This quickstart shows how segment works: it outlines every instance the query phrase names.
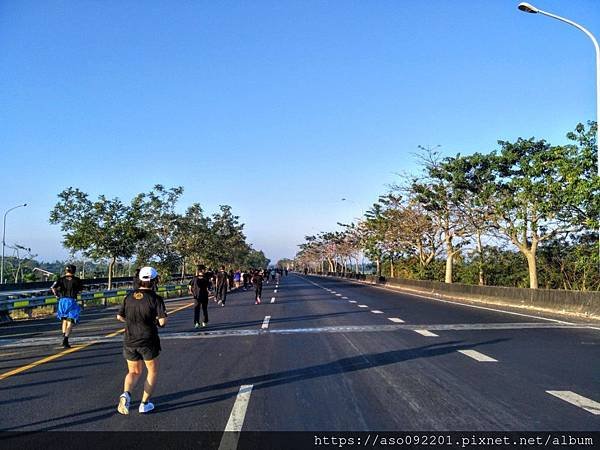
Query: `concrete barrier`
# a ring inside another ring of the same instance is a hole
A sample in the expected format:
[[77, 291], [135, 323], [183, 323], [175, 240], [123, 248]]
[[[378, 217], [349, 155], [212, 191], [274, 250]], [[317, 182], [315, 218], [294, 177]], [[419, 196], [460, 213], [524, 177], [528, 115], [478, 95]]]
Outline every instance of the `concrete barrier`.
[[353, 279], [373, 284], [378, 284], [405, 289], [447, 298], [489, 303], [509, 306], [544, 310], [561, 313], [566, 313], [593, 318], [600, 318], [600, 291], [578, 291], [556, 290], [470, 285], [455, 283], [450, 284], [436, 281], [420, 280], [378, 277], [374, 275], [350, 274], [335, 274], [329, 273], [328, 276], [334, 276], [349, 279]]

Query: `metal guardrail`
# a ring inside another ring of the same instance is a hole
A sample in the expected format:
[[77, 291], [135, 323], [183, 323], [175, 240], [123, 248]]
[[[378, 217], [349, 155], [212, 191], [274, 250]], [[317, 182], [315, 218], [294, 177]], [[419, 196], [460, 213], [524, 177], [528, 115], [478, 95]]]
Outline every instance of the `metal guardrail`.
[[[0, 300], [0, 312], [4, 312], [22, 309], [28, 309], [43, 306], [50, 306], [58, 303], [58, 298], [53, 295], [46, 295], [20, 299], [10, 299]], [[103, 300], [104, 306], [107, 306], [107, 301], [109, 298], [124, 297], [134, 289], [116, 289], [107, 291], [93, 292], [84, 292], [77, 297], [83, 308], [86, 302]], [[176, 285], [170, 285], [160, 286], [156, 291], [161, 295], [168, 297], [168, 292], [179, 291], [183, 291], [187, 292], [187, 284], [178, 284]]]

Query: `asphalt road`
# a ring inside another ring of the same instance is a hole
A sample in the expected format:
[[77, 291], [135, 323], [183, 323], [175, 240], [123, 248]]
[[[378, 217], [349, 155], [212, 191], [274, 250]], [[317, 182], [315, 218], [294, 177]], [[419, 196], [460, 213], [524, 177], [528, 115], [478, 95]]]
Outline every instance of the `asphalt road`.
[[157, 409], [147, 415], [137, 414], [142, 384], [133, 393], [132, 414], [123, 417], [115, 411], [126, 367], [122, 354], [121, 324], [115, 320], [116, 308], [86, 310], [70, 341], [76, 346], [67, 353], [59, 345], [61, 340], [58, 321], [49, 319], [0, 325], [0, 431], [75, 430], [155, 430], [218, 431], [237, 429], [251, 431], [483, 430], [487, 431], [538, 430], [600, 431], [600, 327], [569, 323], [439, 301], [370, 286], [324, 278], [289, 275], [277, 287], [265, 284], [262, 305], [253, 304], [253, 291], [230, 292], [226, 308], [210, 303], [208, 328], [194, 331], [190, 298], [168, 301], [169, 323], [161, 333], [160, 377], [153, 399]]

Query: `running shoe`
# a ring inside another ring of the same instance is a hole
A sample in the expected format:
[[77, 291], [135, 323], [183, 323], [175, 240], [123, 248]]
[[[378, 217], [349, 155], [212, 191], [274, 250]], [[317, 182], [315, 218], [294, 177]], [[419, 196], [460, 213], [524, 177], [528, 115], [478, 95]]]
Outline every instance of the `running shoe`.
[[219, 299], [218, 304], [222, 306], [223, 304], [222, 300], [220, 300]]
[[154, 404], [151, 402], [147, 402], [146, 404], [142, 403], [140, 403], [139, 409], [139, 413], [147, 413], [153, 410], [154, 408]]
[[195, 323], [194, 327], [197, 329], [198, 327], [199, 329], [199, 323]]
[[207, 325], [207, 323], [206, 322], [202, 322], [202, 327], [206, 327]]
[[130, 395], [126, 392], [124, 392], [124, 393], [120, 395], [119, 400], [118, 407], [117, 409], [120, 414], [127, 415], [129, 414], [130, 400]]

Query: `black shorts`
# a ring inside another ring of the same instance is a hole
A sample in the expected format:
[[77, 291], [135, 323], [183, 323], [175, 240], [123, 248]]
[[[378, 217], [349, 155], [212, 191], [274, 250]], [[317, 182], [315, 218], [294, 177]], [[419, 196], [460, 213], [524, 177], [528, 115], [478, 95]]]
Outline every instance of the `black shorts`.
[[123, 355], [126, 360], [131, 361], [138, 361], [143, 359], [145, 361], [153, 360], [159, 356], [161, 350], [160, 345], [151, 345], [153, 346], [134, 347], [130, 347], [124, 346], [123, 351]]
[[74, 327], [77, 323], [76, 320], [72, 318], [66, 317], [61, 317], [60, 320], [63, 321], [68, 321], [72, 323]]

